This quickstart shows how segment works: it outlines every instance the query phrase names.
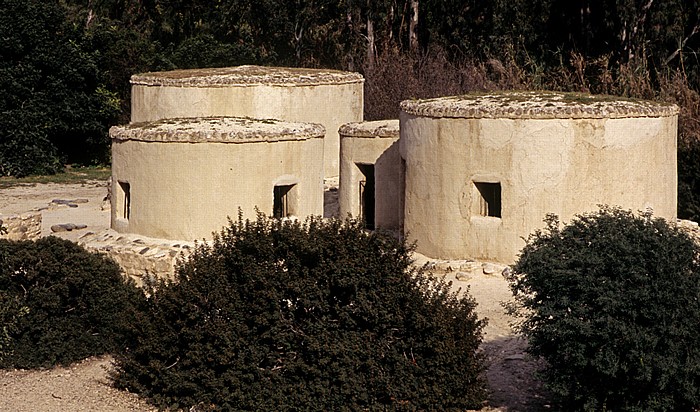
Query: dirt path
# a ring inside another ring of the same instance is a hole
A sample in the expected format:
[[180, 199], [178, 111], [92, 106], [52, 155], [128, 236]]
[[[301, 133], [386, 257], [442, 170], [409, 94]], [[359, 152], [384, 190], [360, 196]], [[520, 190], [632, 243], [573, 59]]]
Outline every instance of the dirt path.
[[[524, 354], [525, 343], [514, 335], [510, 325], [511, 319], [504, 311], [501, 303], [511, 298], [508, 287], [500, 272], [501, 268], [490, 274], [477, 273], [465, 279], [457, 280], [453, 272], [436, 272], [453, 281], [454, 287], [468, 289], [478, 302], [477, 311], [480, 317], [489, 318], [482, 347], [489, 363], [487, 376], [491, 389], [488, 405], [482, 411], [510, 411], [535, 412], [549, 409], [541, 388], [534, 376], [536, 363]], [[109, 386], [108, 371], [111, 366], [110, 357], [92, 358], [66, 368], [37, 371], [0, 371], [0, 411], [26, 412], [147, 411], [155, 410], [133, 394], [117, 390]], [[12, 214], [33, 210], [42, 210], [42, 236], [51, 234], [51, 225], [71, 223], [88, 225], [85, 229], [69, 232], [61, 232], [54, 235], [74, 240], [86, 232], [106, 229], [109, 225], [109, 211], [101, 210], [102, 200], [107, 191], [106, 182], [92, 182], [82, 185], [68, 185], [46, 184], [31, 186], [21, 186], [0, 190], [0, 213]], [[87, 203], [77, 203], [78, 207], [50, 204], [55, 199], [87, 199]]]
[[27, 412], [55, 412], [112, 411], [116, 412], [153, 411], [157, 410], [133, 394], [114, 389], [109, 384], [107, 370], [111, 367], [110, 358], [91, 358], [69, 367], [37, 371], [2, 371], [0, 377], [0, 385], [2, 392], [0, 399], [0, 411]]

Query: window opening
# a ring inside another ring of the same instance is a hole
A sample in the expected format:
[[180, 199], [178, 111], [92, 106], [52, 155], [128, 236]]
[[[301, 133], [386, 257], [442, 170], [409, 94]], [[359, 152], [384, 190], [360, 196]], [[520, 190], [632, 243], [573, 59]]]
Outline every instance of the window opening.
[[131, 199], [130, 190], [130, 184], [127, 182], [119, 181], [118, 185], [120, 189], [120, 196], [118, 200], [118, 205], [120, 209], [117, 214], [121, 217], [128, 220], [130, 217]]
[[374, 165], [370, 164], [357, 164], [357, 165], [363, 176], [360, 181], [359, 188], [360, 212], [360, 218], [364, 221], [366, 229], [373, 230], [375, 227], [375, 182]]
[[293, 214], [290, 197], [291, 193], [291, 189], [295, 186], [293, 185], [281, 185], [277, 186], [274, 186], [273, 216], [275, 218], [282, 218], [287, 217]]
[[494, 217], [501, 218], [501, 184], [499, 183], [473, 182], [480, 196], [479, 203], [479, 214], [482, 216]]

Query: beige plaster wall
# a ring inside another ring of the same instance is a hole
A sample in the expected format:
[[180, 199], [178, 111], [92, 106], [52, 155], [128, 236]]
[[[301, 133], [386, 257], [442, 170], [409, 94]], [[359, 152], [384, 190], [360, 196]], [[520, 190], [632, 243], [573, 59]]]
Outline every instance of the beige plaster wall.
[[358, 218], [360, 214], [360, 207], [359, 184], [364, 177], [357, 164], [374, 165], [375, 175], [375, 227], [390, 230], [399, 230], [401, 226], [400, 212], [402, 181], [400, 167], [399, 144], [399, 120], [394, 120], [377, 121], [348, 124], [340, 128], [339, 132], [341, 137], [340, 158], [340, 180], [339, 197], [340, 217], [345, 218], [348, 214]]
[[[556, 213], [565, 222], [577, 213], [597, 210], [599, 204], [615, 205], [636, 211], [652, 207], [655, 215], [672, 220], [676, 219], [677, 195], [676, 148], [677, 116], [673, 114], [656, 117], [602, 118], [481, 118], [429, 117], [401, 112], [401, 154], [406, 163], [405, 230], [410, 239], [418, 242], [418, 252], [428, 256], [442, 258], [472, 258], [512, 263], [524, 244], [523, 238], [542, 226], [546, 213]], [[479, 196], [473, 181], [500, 183], [502, 190], [502, 218], [480, 216], [478, 209]]]
[[128, 182], [130, 186], [131, 210], [128, 221], [117, 216], [119, 196], [112, 196], [112, 227], [121, 232], [136, 233], [155, 238], [191, 240], [206, 238], [211, 240], [211, 233], [227, 225], [227, 216], [237, 220], [238, 208], [242, 209], [244, 218], [255, 219], [255, 207], [271, 216], [273, 207], [273, 187], [277, 184], [296, 184], [296, 216], [323, 215], [323, 190], [322, 167], [323, 139], [313, 139], [305, 141], [258, 142], [242, 144], [222, 143], [192, 143], [117, 141], [113, 143], [112, 167], [114, 180]]
[[[197, 118], [193, 119], [172, 119], [112, 128], [112, 228], [120, 232], [140, 234], [149, 237], [190, 241], [204, 238], [211, 239], [212, 232], [217, 232], [227, 224], [227, 216], [236, 221], [240, 207], [244, 218], [256, 219], [255, 207], [269, 215], [273, 214], [274, 185], [295, 185], [290, 194], [293, 215], [304, 218], [309, 215], [323, 215], [323, 160], [324, 129], [321, 125], [233, 118]], [[122, 183], [128, 183], [130, 196], [130, 214], [126, 218]]]
[[252, 67], [264, 73], [243, 77], [237, 67], [221, 74], [216, 69], [154, 73], [132, 77], [132, 122], [151, 121], [166, 118], [212, 116], [233, 116], [276, 119], [297, 122], [309, 122], [322, 124], [326, 130], [324, 158], [324, 177], [339, 176], [339, 138], [337, 130], [344, 123], [363, 121], [363, 87], [364, 81], [359, 74], [331, 71], [332, 76], [328, 76], [328, 71], [307, 69], [301, 74], [282, 68], [262, 68], [254, 66], [241, 66], [240, 69]]

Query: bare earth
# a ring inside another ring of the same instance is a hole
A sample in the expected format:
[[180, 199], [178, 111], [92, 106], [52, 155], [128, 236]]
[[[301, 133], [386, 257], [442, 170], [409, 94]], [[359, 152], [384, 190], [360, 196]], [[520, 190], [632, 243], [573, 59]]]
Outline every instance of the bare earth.
[[[482, 347], [489, 363], [487, 377], [491, 390], [488, 403], [481, 411], [519, 411], [530, 412], [548, 410], [550, 406], [539, 383], [533, 376], [538, 364], [524, 353], [526, 343], [514, 335], [510, 325], [512, 319], [504, 311], [501, 303], [510, 299], [510, 292], [498, 269], [494, 274], [476, 274], [465, 280], [457, 280], [452, 272], [435, 274], [452, 280], [455, 288], [468, 289], [478, 302], [477, 311], [480, 317], [489, 318]], [[139, 411], [156, 411], [144, 401], [131, 393], [116, 390], [110, 386], [108, 375], [111, 365], [110, 357], [88, 359], [68, 367], [36, 371], [14, 370], [6, 371], [0, 370], [0, 411], [32, 412]], [[96, 231], [109, 228], [109, 211], [101, 209], [103, 199], [107, 192], [106, 182], [91, 182], [83, 185], [42, 184], [31, 186], [21, 186], [0, 190], [0, 212], [4, 214], [20, 213], [38, 209], [42, 210], [42, 236], [51, 235], [51, 225], [70, 223], [88, 225], [86, 229], [55, 234], [73, 241], [88, 231]], [[73, 200], [78, 199], [88, 199], [88, 203], [81, 203], [76, 207], [49, 205], [53, 199]]]

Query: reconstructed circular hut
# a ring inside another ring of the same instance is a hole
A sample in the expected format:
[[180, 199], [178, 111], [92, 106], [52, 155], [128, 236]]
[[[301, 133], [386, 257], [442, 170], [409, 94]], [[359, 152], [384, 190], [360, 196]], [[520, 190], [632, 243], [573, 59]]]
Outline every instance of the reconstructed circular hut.
[[369, 229], [380, 228], [390, 230], [399, 230], [401, 222], [401, 189], [402, 181], [399, 151], [399, 120], [395, 119], [369, 122], [351, 123], [342, 126], [339, 130], [341, 140], [340, 153], [340, 172], [339, 203], [340, 217], [344, 218], [349, 214], [358, 218], [362, 218]]
[[132, 122], [152, 121], [168, 118], [219, 116], [231, 116], [280, 119], [286, 121], [320, 123], [326, 128], [324, 171], [326, 177], [339, 176], [339, 138], [336, 130], [344, 123], [363, 121], [363, 77], [357, 73], [321, 69], [239, 66], [240, 67], [181, 70], [132, 75]]
[[405, 164], [405, 191], [404, 230], [417, 244], [418, 252], [437, 258], [475, 258], [509, 263], [513, 261], [524, 244], [523, 238], [542, 226], [545, 215], [551, 213], [566, 221], [578, 213], [597, 210], [600, 203], [637, 211], [651, 208], [656, 216], [675, 220], [677, 205], [676, 137], [678, 108], [673, 105], [603, 96], [546, 92], [509, 92], [497, 94], [471, 95], [402, 102], [400, 151]]
[[255, 209], [277, 217], [319, 215], [323, 214], [323, 150], [325, 130], [321, 125], [245, 118], [212, 117], [206, 118], [167, 119], [110, 128], [112, 147], [112, 204], [111, 227], [118, 231], [165, 239], [190, 240], [208, 238], [227, 224], [227, 216], [236, 219], [240, 208], [244, 218], [256, 219]]

